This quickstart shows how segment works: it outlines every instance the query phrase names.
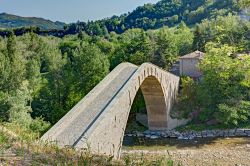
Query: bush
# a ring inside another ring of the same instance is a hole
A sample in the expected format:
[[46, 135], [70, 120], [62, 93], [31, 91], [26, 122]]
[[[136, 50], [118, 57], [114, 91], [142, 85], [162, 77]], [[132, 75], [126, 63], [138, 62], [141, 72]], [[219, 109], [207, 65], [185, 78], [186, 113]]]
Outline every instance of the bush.
[[207, 52], [205, 57], [202, 61], [199, 66], [202, 72], [203, 72], [203, 76], [199, 83], [195, 83], [192, 79], [188, 78], [182, 78], [182, 86], [181, 95], [179, 99], [180, 106], [184, 117], [190, 114], [198, 116], [199, 122], [207, 122], [210, 120], [214, 120], [228, 126], [237, 125], [248, 122], [250, 118], [250, 60], [249, 56], [243, 56], [239, 58], [235, 58], [234, 54], [236, 51], [236, 47], [230, 47], [226, 45], [221, 46], [221, 47], [214, 43], [209, 43], [207, 46]]
[[181, 94], [178, 99], [178, 104], [176, 104], [176, 108], [174, 109], [178, 109], [180, 112], [182, 117], [185, 118], [189, 118], [193, 112], [198, 111], [199, 111], [198, 105], [197, 93], [197, 89], [198, 85], [192, 78], [188, 77], [182, 77], [181, 80]]
[[224, 104], [219, 104], [218, 109], [219, 107], [219, 110], [216, 117], [220, 122], [229, 125], [237, 125], [241, 123], [247, 123], [250, 117], [250, 101], [240, 101], [240, 102], [234, 105]]
[[42, 134], [46, 132], [50, 126], [50, 123], [43, 120], [43, 118], [39, 117], [34, 119], [33, 119], [31, 124], [30, 125], [30, 129], [35, 132], [38, 133]]

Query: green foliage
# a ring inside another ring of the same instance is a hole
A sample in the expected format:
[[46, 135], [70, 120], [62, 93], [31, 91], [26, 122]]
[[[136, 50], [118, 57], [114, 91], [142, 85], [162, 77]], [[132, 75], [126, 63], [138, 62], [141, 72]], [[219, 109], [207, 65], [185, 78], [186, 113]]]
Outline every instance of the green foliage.
[[[6, 38], [0, 38], [0, 119], [21, 125], [30, 130], [41, 133], [47, 130], [49, 123], [54, 124], [78, 102], [115, 67], [122, 62], [131, 62], [137, 65], [147, 62], [151, 62], [165, 69], [169, 69], [179, 56], [192, 52], [194, 48], [206, 50], [207, 55], [200, 67], [204, 75], [200, 85], [188, 78], [182, 78], [182, 95], [179, 99], [179, 107], [183, 112], [183, 116], [188, 117], [191, 113], [195, 119], [204, 122], [213, 118], [228, 125], [244, 123], [250, 118], [247, 111], [250, 93], [250, 62], [248, 57], [244, 57], [240, 60], [231, 55], [237, 51], [249, 50], [249, 24], [232, 15], [204, 21], [193, 30], [188, 28], [183, 21], [176, 27], [165, 27], [155, 30], [145, 31], [141, 29], [130, 29], [119, 35], [114, 32], [108, 34], [109, 28], [114, 28], [119, 31], [118, 26], [124, 21], [115, 16], [110, 24], [115, 25], [106, 29], [103, 23], [99, 25], [95, 22], [90, 22], [88, 25], [92, 32], [100, 34], [100, 36], [88, 36], [80, 25], [74, 25], [71, 30], [78, 30], [82, 32], [78, 35], [69, 35], [61, 38], [46, 36], [41, 36], [31, 33], [16, 37], [11, 31]], [[140, 93], [131, 111], [136, 112], [146, 105]], [[165, 6], [174, 5], [178, 8], [188, 2], [178, 1], [171, 1]], [[154, 10], [154, 5], [146, 5], [147, 10]], [[197, 9], [200, 13], [205, 12], [206, 7]], [[211, 7], [212, 1], [206, 1], [206, 5]], [[177, 22], [177, 16], [168, 16]], [[203, 4], [203, 1], [197, 3], [195, 8]], [[183, 18], [178, 15], [178, 23]], [[122, 30], [127, 30], [124, 24]], [[94, 23], [93, 28], [89, 25]], [[161, 10], [160, 12], [170, 12]]]
[[235, 125], [235, 126], [241, 123], [246, 123], [249, 121], [250, 113], [250, 101], [234, 101], [237, 103], [235, 103], [219, 104], [218, 107], [218, 113], [217, 117], [219, 121], [223, 122], [224, 124]]
[[178, 56], [183, 55], [191, 51], [191, 49], [193, 41], [193, 35], [189, 28], [183, 23], [181, 25], [176, 28], [169, 28], [165, 27], [160, 29], [157, 33], [155, 39], [156, 44], [155, 53], [153, 59], [153, 63], [158, 65], [159, 66], [165, 68], [170, 68], [174, 62], [178, 59]]
[[0, 155], [2, 152], [2, 147], [3, 149], [2, 145], [6, 145], [8, 143], [9, 139], [7, 135], [2, 131], [0, 131], [0, 149], [1, 147]]
[[[42, 35], [46, 34], [61, 37], [65, 36], [69, 34], [76, 34], [81, 32], [85, 32], [89, 35], [96, 35], [105, 36], [107, 39], [109, 36], [108, 32], [115, 32], [120, 34], [130, 29], [139, 28], [146, 30], [152, 29], [156, 29], [160, 28], [164, 26], [174, 26], [184, 22], [190, 27], [206, 19], [216, 18], [218, 16], [225, 16], [231, 13], [236, 16], [240, 11], [240, 7], [244, 8], [249, 6], [249, 0], [181, 0], [162, 0], [154, 4], [146, 4], [143, 6], [138, 7], [133, 11], [129, 13], [118, 16], [114, 16], [100, 20], [94, 21], [71, 23], [73, 24], [66, 24], [59, 22], [53, 22], [46, 20], [38, 18], [25, 18], [7, 14], [0, 14], [0, 27], [9, 28], [18, 27], [22, 27], [15, 30], [15, 34], [18, 35], [23, 34], [29, 32], [35, 32]], [[4, 30], [0, 33], [4, 37], [8, 31]], [[27, 26], [35, 26], [40, 28], [27, 28]], [[38, 29], [41, 28], [42, 30]]]
[[249, 61], [250, 59], [248, 58], [241, 60], [237, 58], [232, 58], [231, 56], [235, 49], [231, 47], [224, 46], [220, 48], [211, 48], [211, 46], [208, 46], [208, 55], [205, 59], [201, 64], [201, 69], [204, 73], [204, 77], [201, 86], [201, 92], [202, 96], [201, 101], [205, 107], [209, 108], [216, 119], [222, 123], [228, 124], [232, 123], [236, 125], [241, 122], [245, 122], [249, 119], [249, 114], [245, 113], [242, 108], [246, 106], [243, 100], [249, 100], [249, 87], [241, 83], [244, 82], [249, 81], [248, 75], [250, 68]]
[[[34, 112], [31, 114], [35, 117], [43, 116], [47, 120], [53, 123], [57, 122], [60, 118], [64, 115], [92, 89], [109, 71], [109, 63], [108, 58], [95, 44], [89, 43], [88, 39], [86, 38], [87, 41], [79, 41], [79, 39], [74, 37], [67, 37], [65, 40], [58, 42], [54, 39], [52, 45], [45, 44], [46, 50], [43, 63], [44, 64], [43, 68], [44, 72], [39, 96], [36, 97], [32, 103], [32, 105]], [[60, 49], [59, 51], [58, 46]]]
[[151, 62], [161, 67], [166, 69], [170, 68], [173, 63], [177, 60], [179, 55], [183, 55], [191, 51], [193, 40], [193, 35], [190, 29], [183, 23], [176, 28], [172, 28], [164, 27], [156, 31], [148, 31], [146, 32], [140, 29], [132, 29], [127, 31], [117, 38], [118, 42], [115, 50], [111, 59], [111, 69], [122, 62], [131, 62], [135, 64], [139, 65], [145, 62]]
[[33, 132], [37, 133], [42, 134], [46, 132], [50, 126], [50, 124], [48, 122], [44, 121], [44, 119], [40, 117], [38, 117], [34, 119], [33, 118], [32, 122], [29, 127]]
[[26, 49], [13, 34], [5, 41], [2, 41], [2, 47], [0, 55], [1, 60], [0, 65], [1, 80], [0, 85], [0, 109], [1, 107], [0, 116], [0, 120], [8, 121], [22, 125], [23, 127], [30, 128], [30, 125], [34, 122], [30, 115], [31, 111], [32, 111], [31, 106], [32, 97], [39, 88], [35, 85], [40, 82], [35, 80], [39, 80], [40, 72], [40, 68], [38, 63], [33, 61], [33, 57], [31, 54], [32, 50], [30, 46], [28, 51], [23, 51]]
[[94, 86], [106, 76], [109, 71], [109, 62], [107, 56], [104, 55], [99, 48], [92, 44], [84, 43], [74, 52], [75, 69], [79, 69], [78, 70], [76, 74], [76, 78], [80, 81], [75, 85], [77, 89], [78, 88], [80, 87], [82, 89], [78, 89], [84, 94], [88, 93]]
[[156, 29], [165, 26], [173, 26], [182, 22], [182, 21], [189, 25], [193, 25], [200, 22], [205, 19], [215, 18], [219, 15], [224, 16], [230, 13], [237, 13], [239, 10], [239, 6], [235, 0], [226, 0], [228, 1], [220, 0], [213, 1], [209, 0], [199, 0], [201, 1], [193, 0], [185, 0], [181, 1], [177, 0], [162, 0], [154, 4], [147, 4], [139, 7], [130, 13], [119, 16], [114, 16], [110, 18], [101, 20], [94, 22], [88, 22], [83, 28], [89, 34], [93, 34], [100, 35], [100, 34], [104, 35], [104, 30], [106, 29], [110, 32], [114, 31], [118, 33], [122, 33], [126, 30], [133, 28], [140, 28], [145, 30], [152, 29]]
[[[249, 56], [239, 58], [233, 54], [237, 51], [235, 47], [230, 47], [226, 45], [222, 46], [214, 43], [208, 43], [206, 48], [207, 52], [204, 60], [200, 64], [200, 68], [203, 73], [202, 79], [198, 85], [193, 84], [192, 81], [187, 84], [184, 81], [184, 86], [182, 98], [186, 99], [186, 105], [192, 105], [192, 107], [188, 108], [189, 112], [188, 113], [196, 111], [198, 108], [199, 112], [199, 118], [203, 123], [214, 118], [218, 122], [228, 126], [232, 125], [236, 126], [243, 123], [247, 123], [250, 118], [249, 104], [250, 98], [249, 97], [250, 88], [249, 84], [250, 60]], [[192, 90], [191, 96], [187, 96], [187, 88]], [[195, 97], [195, 102], [192, 101], [193, 97]]]
[[250, 6], [250, 0], [239, 0], [239, 6], [242, 8], [246, 8]]
[[17, 16], [9, 14], [3, 13], [1, 14], [0, 15], [0, 27], [3, 28], [12, 28], [23, 27], [36, 26], [42, 29], [63, 29], [63, 28], [65, 24], [61, 22], [54, 22], [40, 18], [30, 17], [31, 18]]
[[[182, 114], [181, 116], [186, 118], [190, 118], [189, 117], [191, 113], [199, 111], [199, 105], [197, 95], [198, 83], [193, 80], [192, 78], [188, 77], [185, 77], [181, 78], [181, 93], [177, 103], [175, 107], [176, 112], [180, 111]], [[194, 119], [198, 117], [194, 117], [193, 117]]]
[[10, 108], [8, 111], [9, 111], [9, 121], [15, 123], [17, 123], [23, 126], [28, 127], [32, 121], [32, 119], [29, 113], [31, 112], [31, 108], [29, 104], [28, 106], [28, 101], [31, 99], [30, 96], [27, 86], [28, 81], [25, 81], [23, 85], [20, 89], [18, 89], [9, 96], [7, 102]]
[[122, 62], [131, 62], [135, 64], [139, 65], [145, 62], [151, 61], [153, 54], [153, 47], [150, 39], [148, 34], [144, 31], [140, 29], [132, 29], [127, 31], [123, 34], [121, 36], [118, 40], [120, 42], [116, 44], [118, 45], [114, 53], [114, 54], [111, 58], [111, 68], [113, 68]]
[[245, 49], [249, 49], [249, 30], [250, 24], [248, 21], [244, 21], [239, 18], [239, 17], [229, 14], [228, 16], [224, 17], [219, 16], [215, 19], [202, 21], [202, 23], [197, 25], [195, 28], [194, 35], [194, 40], [193, 47], [194, 49], [198, 49], [202, 51], [205, 51], [205, 47], [206, 43], [211, 42], [215, 42], [222, 45], [227, 44], [238, 48], [243, 50]]

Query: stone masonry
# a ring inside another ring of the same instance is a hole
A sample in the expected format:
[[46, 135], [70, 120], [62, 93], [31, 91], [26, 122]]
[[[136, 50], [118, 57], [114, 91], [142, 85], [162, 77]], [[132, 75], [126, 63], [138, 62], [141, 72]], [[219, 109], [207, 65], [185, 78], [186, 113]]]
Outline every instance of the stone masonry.
[[208, 138], [227, 137], [250, 137], [250, 129], [245, 129], [241, 128], [243, 129], [230, 129], [218, 130], [214, 130], [194, 131], [185, 131], [183, 132], [174, 130], [156, 131], [149, 131], [149, 130], [142, 132], [135, 131], [130, 133], [126, 133], [125, 136], [128, 137], [139, 137], [151, 139], [173, 138], [175, 138], [181, 140], [190, 140], [198, 138]]
[[148, 63], [144, 63], [139, 67], [129, 63], [123, 63], [119, 65], [107, 76], [87, 95], [70, 111], [44, 135], [41, 139], [45, 141], [53, 142], [60, 146], [60, 147], [69, 146], [82, 150], [88, 149], [91, 153], [114, 156], [114, 158], [119, 158], [125, 129], [130, 110], [137, 91], [141, 88], [145, 101], [148, 114], [148, 124], [150, 130], [167, 130], [172, 129], [187, 122], [187, 120], [182, 120], [172, 119], [169, 114], [178, 92], [179, 84], [179, 77], [167, 72], [152, 64]]

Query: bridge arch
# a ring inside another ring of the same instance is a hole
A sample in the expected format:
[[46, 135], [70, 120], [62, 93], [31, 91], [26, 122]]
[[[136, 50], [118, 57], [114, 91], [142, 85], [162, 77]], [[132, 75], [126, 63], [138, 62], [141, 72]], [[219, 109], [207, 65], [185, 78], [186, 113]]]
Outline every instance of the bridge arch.
[[167, 129], [167, 119], [168, 115], [166, 109], [167, 111], [167, 106], [165, 100], [163, 89], [160, 83], [157, 79], [157, 78], [153, 76], [150, 76], [146, 78], [145, 79], [140, 86], [144, 99], [146, 107], [148, 119], [148, 126], [150, 130], [162, 130]]
[[129, 63], [123, 63], [118, 66], [85, 97], [55, 125], [42, 137], [42, 140], [52, 141], [56, 141], [59, 146], [72, 146], [78, 149], [83, 149], [90, 148], [89, 150], [93, 153], [109, 155], [119, 158], [121, 150], [123, 138], [127, 122], [131, 107], [137, 92], [141, 87], [148, 113], [148, 121], [149, 129], [154, 130], [160, 130], [171, 129], [179, 125], [184, 122], [176, 119], [172, 119], [169, 114], [178, 92], [179, 82], [179, 77], [171, 74], [154, 65], [147, 63], [143, 64], [139, 67]]

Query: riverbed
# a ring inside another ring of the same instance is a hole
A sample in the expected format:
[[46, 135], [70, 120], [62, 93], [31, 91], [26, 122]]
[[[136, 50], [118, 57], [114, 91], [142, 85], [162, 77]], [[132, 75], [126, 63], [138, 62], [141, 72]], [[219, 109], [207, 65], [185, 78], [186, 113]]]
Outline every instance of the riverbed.
[[234, 166], [237, 165], [246, 166], [250, 166], [250, 137], [241, 137], [219, 138], [207, 138], [188, 140], [181, 140], [168, 138], [164, 139], [157, 139], [153, 140], [151, 139], [133, 138], [124, 138], [124, 142], [122, 150], [123, 156], [128, 155], [136, 155], [140, 156], [142, 154], [149, 156], [166, 156], [172, 159], [177, 163], [181, 163], [183, 165], [207, 165], [221, 165], [225, 166], [230, 165]]
[[182, 149], [188, 149], [192, 148], [193, 149], [198, 148], [220, 146], [231, 146], [229, 147], [235, 146], [239, 144], [243, 144], [250, 145], [250, 138], [246, 137], [240, 137], [220, 138], [200, 138], [189, 140], [179, 140], [174, 138], [154, 139], [141, 138], [131, 137], [125, 137], [124, 140], [123, 145], [123, 149], [132, 150], [146, 149], [149, 150], [155, 150]]

